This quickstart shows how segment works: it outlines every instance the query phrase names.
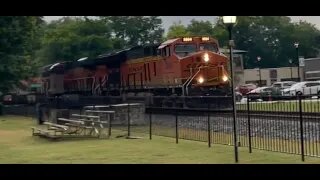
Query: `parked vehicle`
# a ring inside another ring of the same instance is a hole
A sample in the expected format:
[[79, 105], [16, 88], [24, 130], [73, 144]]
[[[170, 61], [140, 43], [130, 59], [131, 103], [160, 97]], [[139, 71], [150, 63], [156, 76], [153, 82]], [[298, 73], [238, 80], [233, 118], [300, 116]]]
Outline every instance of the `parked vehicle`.
[[237, 102], [241, 101], [242, 97], [243, 97], [241, 93], [237, 91], [235, 93], [235, 98]]
[[253, 90], [252, 90], [248, 93], [247, 94], [250, 100], [256, 100], [258, 99], [267, 100], [269, 95], [272, 95], [273, 91], [273, 88], [271, 87], [260, 87], [258, 88], [257, 88]]
[[257, 88], [257, 86], [253, 84], [244, 84], [246, 85], [241, 85], [236, 88], [236, 92], [237, 91], [243, 95], [245, 95], [251, 91]]
[[293, 81], [283, 81], [281, 82], [275, 82], [274, 85], [273, 83], [271, 87], [275, 88], [279, 88], [280, 90], [289, 88], [293, 85], [297, 83]]
[[287, 96], [305, 95], [316, 95], [320, 96], [320, 82], [318, 81], [307, 81], [303, 82], [300, 82], [295, 84], [289, 88], [282, 90], [282, 95]]

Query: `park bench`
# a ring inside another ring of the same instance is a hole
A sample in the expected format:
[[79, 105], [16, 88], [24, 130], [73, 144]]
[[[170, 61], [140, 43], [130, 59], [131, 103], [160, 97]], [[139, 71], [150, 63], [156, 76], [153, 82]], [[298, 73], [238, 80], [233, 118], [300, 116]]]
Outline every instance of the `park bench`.
[[108, 108], [111, 106], [107, 105], [98, 105], [96, 106], [86, 106], [82, 108], [85, 110], [98, 110], [104, 108]]
[[70, 116], [80, 118], [90, 119], [93, 119], [100, 120], [100, 116], [85, 115], [77, 114], [73, 114]]
[[95, 122], [99, 122], [100, 120], [100, 116], [83, 115], [80, 114], [73, 114], [70, 116], [78, 118], [83, 118], [83, 119], [82, 121], [87, 123], [83, 123], [88, 126], [89, 126], [90, 123], [92, 127], [93, 126], [95, 125]]
[[31, 127], [32, 131], [32, 135], [35, 136], [41, 136], [52, 139], [56, 139], [60, 138], [60, 136], [56, 136], [56, 134], [52, 135], [51, 133], [56, 131], [46, 130], [42, 128], [36, 127]]
[[84, 124], [84, 120], [86, 119], [80, 119], [76, 120], [63, 118], [58, 118], [59, 121], [62, 121], [75, 124]]
[[86, 113], [99, 114], [106, 114], [110, 115], [115, 113], [115, 111], [111, 111], [97, 110], [85, 110]]
[[[111, 128], [110, 123], [110, 121], [105, 121], [107, 120], [103, 121], [101, 120], [101, 116], [89, 115], [72, 114], [71, 116], [73, 117], [86, 118], [88, 119], [82, 121], [90, 123], [91, 126], [94, 127], [94, 131], [100, 136], [105, 124], [109, 124], [109, 129], [110, 129], [108, 134], [111, 135], [110, 128]], [[110, 114], [114, 114], [114, 111], [110, 111], [96, 110], [87, 110], [84, 112], [89, 113], [106, 113], [107, 116], [109, 113], [109, 120], [110, 120]], [[87, 126], [89, 126], [88, 123]]]
[[[72, 114], [70, 119], [68, 118], [58, 118], [58, 122], [64, 122], [63, 125], [59, 123], [59, 124], [48, 122], [44, 122], [43, 124], [47, 126], [47, 129], [42, 128], [32, 127], [32, 134], [46, 137], [51, 138], [72, 137], [100, 137], [102, 133], [103, 124], [107, 124], [109, 122], [105, 121], [100, 121], [100, 116], [99, 116], [73, 114]], [[60, 133], [57, 135], [58, 131]], [[98, 126], [100, 127], [95, 127]]]
[[88, 129], [92, 129], [95, 127], [89, 126], [80, 125], [69, 123], [64, 124], [71, 127], [76, 127]]
[[84, 132], [86, 135], [86, 130], [92, 130], [88, 133], [92, 135], [94, 131], [98, 136], [100, 136], [100, 132], [95, 126], [95, 124], [98, 124], [105, 123], [100, 121], [100, 117], [98, 116], [81, 115], [77, 114], [73, 114], [70, 116], [74, 117], [83, 118], [81, 119], [76, 119], [78, 120], [62, 118], [58, 118], [59, 121], [63, 121], [67, 122], [65, 125], [76, 128], [76, 129], [74, 132], [74, 134], [78, 134], [79, 135]]
[[49, 122], [44, 122], [44, 125], [47, 125], [49, 130], [49, 128], [54, 129], [61, 129], [65, 131], [68, 130], [68, 126], [57, 124]]
[[[115, 114], [115, 111], [111, 111], [95, 110], [86, 110], [85, 113], [88, 114], [92, 115], [93, 114], [98, 114], [100, 118], [100, 121], [98, 122], [103, 122], [101, 121], [102, 117], [101, 119], [101, 114], [104, 114], [105, 119], [104, 123], [101, 123], [101, 125], [105, 123], [109, 123], [107, 121], [108, 119], [110, 124], [111, 122], [111, 118], [113, 114], [113, 118]], [[102, 126], [101, 128], [103, 128]]]

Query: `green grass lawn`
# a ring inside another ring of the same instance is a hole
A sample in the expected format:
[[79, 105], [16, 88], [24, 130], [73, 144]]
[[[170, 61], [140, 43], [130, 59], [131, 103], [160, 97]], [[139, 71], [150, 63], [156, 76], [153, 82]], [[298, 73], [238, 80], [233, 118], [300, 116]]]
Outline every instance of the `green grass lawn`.
[[[292, 101], [278, 102], [275, 101], [271, 103], [265, 102], [250, 102], [250, 110], [253, 111], [267, 111], [286, 112], [299, 112], [299, 102], [296, 100]], [[320, 100], [318, 101], [312, 101], [314, 102], [307, 101], [303, 101], [302, 104], [302, 111], [305, 112], [320, 112]], [[238, 104], [237, 107], [238, 110], [247, 110], [247, 104]]]
[[[153, 136], [153, 140], [148, 140], [148, 135], [134, 134], [142, 136], [142, 139], [133, 139], [115, 138], [115, 134], [111, 139], [66, 140], [52, 141], [37, 137], [32, 137], [30, 127], [34, 125], [35, 121], [30, 118], [11, 116], [2, 116], [0, 119], [0, 163], [127, 163], [131, 164], [142, 163], [191, 163], [195, 164], [210, 163], [234, 163], [234, 155], [232, 146], [218, 145], [213, 144], [211, 148], [207, 148], [207, 143], [184, 140], [179, 140], [179, 144], [175, 144], [175, 139], [157, 136]], [[300, 156], [273, 152], [254, 150], [253, 154], [249, 154], [247, 148], [240, 148], [239, 157], [241, 163], [301, 163]], [[316, 158], [306, 157], [306, 163], [320, 163], [320, 158]], [[113, 134], [119, 133], [114, 130]]]

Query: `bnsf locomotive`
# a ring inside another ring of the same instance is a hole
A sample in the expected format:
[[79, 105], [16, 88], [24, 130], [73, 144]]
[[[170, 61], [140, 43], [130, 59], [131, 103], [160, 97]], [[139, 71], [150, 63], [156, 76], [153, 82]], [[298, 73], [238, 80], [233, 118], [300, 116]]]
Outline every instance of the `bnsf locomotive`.
[[203, 95], [214, 95], [228, 92], [229, 87], [228, 58], [219, 51], [219, 45], [216, 39], [209, 37], [185, 37], [167, 40], [161, 44], [138, 46], [115, 52], [101, 55], [94, 59], [82, 58], [76, 61], [66, 62], [61, 62], [44, 67], [42, 75], [44, 93], [48, 95], [67, 94], [96, 95], [102, 95], [117, 96], [130, 93], [136, 95], [140, 93], [148, 93], [155, 96], [160, 95], [176, 95], [180, 96]]

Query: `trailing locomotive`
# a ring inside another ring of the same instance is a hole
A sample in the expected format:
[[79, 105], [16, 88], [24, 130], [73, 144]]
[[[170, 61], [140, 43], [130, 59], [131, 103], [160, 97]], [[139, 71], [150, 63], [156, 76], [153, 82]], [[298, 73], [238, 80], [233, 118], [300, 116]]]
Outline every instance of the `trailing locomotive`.
[[76, 61], [58, 63], [44, 67], [42, 75], [44, 92], [48, 95], [67, 94], [98, 95], [105, 95], [116, 96], [124, 94], [147, 94], [156, 96], [159, 95], [176, 95], [181, 96], [226, 94], [229, 90], [228, 58], [219, 51], [219, 45], [216, 39], [209, 37], [186, 37], [167, 40], [161, 44], [138, 46], [115, 52], [101, 55], [94, 59], [82, 58]]

